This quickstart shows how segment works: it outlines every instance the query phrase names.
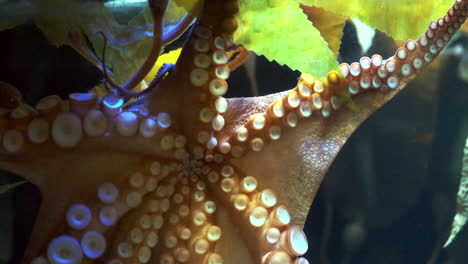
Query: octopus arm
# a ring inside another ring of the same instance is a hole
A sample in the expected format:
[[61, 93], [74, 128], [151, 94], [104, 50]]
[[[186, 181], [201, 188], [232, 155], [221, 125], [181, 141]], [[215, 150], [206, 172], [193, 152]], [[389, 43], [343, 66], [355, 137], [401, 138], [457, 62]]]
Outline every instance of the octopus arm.
[[280, 139], [267, 143], [260, 152], [250, 151], [244, 156], [233, 160], [234, 164], [243, 170], [256, 177], [262, 188], [268, 188], [274, 190], [278, 197], [291, 212], [294, 223], [300, 226], [304, 225], [308, 211], [326, 172], [340, 150], [354, 131], [375, 111], [399, 92], [396, 90], [389, 93], [367, 93], [353, 99], [354, 103], [359, 106], [359, 110], [355, 112], [344, 107], [328, 118], [312, 117], [322, 114], [318, 111], [314, 112], [310, 118], [300, 120], [295, 128], [288, 127], [282, 128]]

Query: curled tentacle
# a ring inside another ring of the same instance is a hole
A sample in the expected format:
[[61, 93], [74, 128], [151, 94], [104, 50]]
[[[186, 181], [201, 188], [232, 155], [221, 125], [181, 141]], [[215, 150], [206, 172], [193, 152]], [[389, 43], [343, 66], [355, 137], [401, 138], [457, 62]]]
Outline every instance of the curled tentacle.
[[160, 83], [161, 80], [173, 70], [175, 65], [171, 63], [164, 63], [160, 69], [159, 70], [156, 76], [150, 83], [147, 88], [133, 96], [129, 99], [138, 99], [135, 102], [134, 102], [128, 105], [126, 108], [130, 108], [139, 105], [140, 101], [138, 100], [143, 98], [154, 90], [156, 86]]
[[[260, 97], [226, 99], [229, 57], [227, 52], [234, 23], [231, 15], [219, 16], [231, 1], [206, 0], [206, 18], [195, 25], [177, 63], [177, 70], [171, 72], [173, 65], [165, 63], [143, 95], [150, 95], [133, 109], [124, 109], [122, 98], [100, 98], [95, 94], [70, 94], [69, 101], [63, 102], [56, 96], [45, 97], [33, 108], [22, 104], [7, 115], [0, 115], [0, 168], [19, 174], [38, 185], [44, 197], [23, 263], [176, 263], [253, 263], [274, 263], [301, 264], [308, 263], [302, 256], [308, 249], [307, 240], [302, 230], [311, 203], [327, 170], [350, 135], [367, 117], [395, 95], [437, 55], [466, 17], [468, 9], [468, 0], [458, 0], [445, 18], [431, 24], [429, 30], [416, 41], [409, 41], [386, 61], [377, 55], [349, 65], [342, 64], [343, 75], [331, 71], [324, 80], [302, 73], [295, 88], [281, 93]], [[347, 93], [362, 109], [356, 113], [341, 106], [340, 93]], [[150, 0], [150, 5], [160, 13], [166, 8], [167, 1]]]
[[[104, 77], [109, 84], [114, 88], [117, 89], [118, 93], [124, 96], [134, 96], [138, 93], [131, 91], [136, 85], [138, 85], [149, 72], [158, 59], [159, 55], [162, 45], [162, 33], [163, 15], [165, 10], [167, 6], [167, 1], [162, 1], [165, 3], [160, 3], [156, 4], [149, 0], [149, 4], [151, 8], [154, 23], [153, 30], [153, 44], [150, 53], [145, 61], [138, 71], [123, 85], [121, 86], [116, 83], [108, 76], [106, 71], [104, 71]], [[104, 55], [106, 50], [107, 40], [103, 33], [99, 32], [104, 38], [103, 57], [103, 63], [105, 68], [105, 59]]]
[[173, 30], [172, 30], [168, 33], [164, 35], [163, 34], [162, 42], [162, 46], [168, 45], [169, 44], [180, 37], [193, 23], [196, 19], [196, 18], [189, 13], [183, 17]]

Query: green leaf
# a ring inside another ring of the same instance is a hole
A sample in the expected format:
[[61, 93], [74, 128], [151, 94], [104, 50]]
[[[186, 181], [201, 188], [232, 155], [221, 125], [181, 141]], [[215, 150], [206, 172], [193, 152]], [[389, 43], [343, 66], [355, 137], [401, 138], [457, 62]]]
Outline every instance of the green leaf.
[[280, 64], [289, 66], [291, 69], [309, 73], [317, 77], [322, 77], [332, 70], [338, 71], [338, 64], [333, 53], [328, 47], [328, 43], [321, 37], [320, 33], [312, 24], [297, 3], [292, 1], [246, 0], [240, 0], [240, 11], [237, 16], [239, 27], [234, 36], [234, 42], [242, 44], [248, 49], [259, 55], [263, 55], [270, 60], [274, 60]]
[[[112, 78], [118, 83], [124, 83], [139, 67], [143, 63], [151, 48], [152, 38], [152, 25], [143, 23], [142, 25], [134, 24], [124, 26], [118, 24], [110, 18], [103, 23], [88, 25], [83, 29], [91, 42], [98, 56], [102, 58], [103, 39], [97, 32], [103, 32], [106, 36], [108, 43], [106, 54], [106, 64], [111, 68], [113, 73]], [[74, 43], [69, 44], [75, 48]]]
[[105, 13], [108, 11], [103, 5], [96, 3], [84, 3], [74, 0], [32, 0], [32, 4], [33, 14], [32, 18], [38, 27], [39, 27], [51, 44], [58, 46], [67, 44], [69, 34], [81, 31], [90, 25], [103, 24], [108, 22], [109, 16]]
[[313, 5], [352, 18], [356, 17], [365, 23], [373, 27], [386, 33], [395, 39], [399, 40], [416, 39], [427, 29], [430, 21], [437, 19], [447, 12], [453, 3], [453, 0], [430, 0], [432, 1], [422, 0], [335, 0], [331, 1], [317, 0], [293, 0], [307, 5]]
[[[147, 57], [151, 49], [153, 34], [153, 22], [149, 7], [146, 6], [125, 25], [118, 24], [109, 9], [102, 10], [101, 19], [94, 22], [89, 22], [82, 25], [83, 30], [90, 40], [100, 58], [102, 55], [103, 40], [97, 32], [104, 32], [108, 40], [108, 46], [106, 54], [106, 63], [112, 70], [112, 77], [117, 83], [121, 84], [128, 80], [139, 68]], [[175, 25], [186, 13], [184, 8], [178, 6], [171, 1], [165, 14], [164, 19], [165, 29]], [[76, 42], [69, 44], [77, 50], [80, 49]]]
[[[0, 18], [0, 30], [8, 29], [23, 23], [29, 19], [33, 20], [51, 44], [56, 46], [69, 45], [89, 61], [100, 68], [100, 61], [89, 49], [86, 37], [90, 40], [99, 58], [102, 54], [103, 39], [97, 32], [103, 32], [108, 39], [108, 45], [106, 57], [106, 63], [112, 70], [112, 78], [118, 83], [124, 83], [141, 65], [148, 55], [151, 48], [152, 40], [153, 21], [148, 6], [137, 14], [126, 24], [119, 24], [112, 13], [112, 7], [106, 6], [99, 2], [85, 2], [77, 0], [31, 0], [31, 5], [19, 6], [17, 11], [8, 14], [6, 18]], [[175, 23], [186, 14], [185, 9], [171, 2], [165, 14], [165, 26], [170, 26]]]

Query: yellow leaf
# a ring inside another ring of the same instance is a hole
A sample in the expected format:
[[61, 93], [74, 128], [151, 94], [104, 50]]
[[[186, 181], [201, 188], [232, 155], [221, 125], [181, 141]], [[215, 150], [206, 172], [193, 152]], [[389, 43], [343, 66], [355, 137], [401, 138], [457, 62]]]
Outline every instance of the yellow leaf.
[[468, 32], [468, 21], [467, 21], [461, 26], [460, 30], [462, 30], [466, 32]]
[[182, 50], [180, 47], [179, 49], [171, 51], [168, 53], [161, 55], [158, 59], [158, 60], [151, 70], [145, 78], [146, 83], [149, 84], [154, 78], [158, 72], [161, 67], [163, 63], [171, 63], [175, 64], [180, 55], [180, 54]]
[[204, 2], [204, 0], [175, 0], [175, 3], [179, 6], [183, 7], [186, 11], [190, 13], [194, 16], [198, 17], [203, 6]]

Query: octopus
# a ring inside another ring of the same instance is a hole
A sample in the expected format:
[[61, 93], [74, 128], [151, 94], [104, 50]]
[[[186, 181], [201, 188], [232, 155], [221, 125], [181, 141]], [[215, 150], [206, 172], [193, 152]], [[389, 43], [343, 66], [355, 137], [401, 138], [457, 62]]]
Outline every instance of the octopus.
[[[167, 1], [149, 1], [154, 21], [154, 43], [152, 51], [139, 71], [125, 85], [118, 85], [106, 76], [109, 87], [106, 95], [101, 97], [94, 93], [72, 93], [66, 101], [54, 95], [45, 97], [34, 106], [25, 104], [13, 86], [1, 83], [0, 116], [0, 168], [20, 175], [40, 188], [43, 198], [23, 263], [44, 264], [106, 263], [111, 264], [136, 263], [221, 263], [304, 264], [309, 262], [303, 257], [309, 245], [302, 228], [313, 199], [328, 168], [353, 131], [370, 115], [399, 92], [436, 57], [467, 18], [468, 0], [457, 0], [444, 16], [430, 23], [428, 29], [416, 40], [409, 40], [387, 60], [378, 55], [363, 57], [357, 62], [340, 64], [341, 72], [330, 71], [322, 80], [303, 72], [294, 88], [283, 92], [257, 97], [225, 98], [230, 72], [246, 58], [242, 54], [234, 56], [232, 51], [238, 49], [231, 38], [238, 25], [233, 15], [239, 10], [237, 0], [220, 1], [206, 0], [200, 14], [190, 30], [179, 59], [175, 65], [166, 65], [143, 92], [131, 91], [143, 78], [157, 59], [163, 42], [168, 40], [161, 37], [161, 23]], [[350, 103], [359, 107], [357, 111], [350, 108]], [[184, 28], [191, 24], [184, 20]]]

